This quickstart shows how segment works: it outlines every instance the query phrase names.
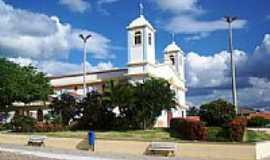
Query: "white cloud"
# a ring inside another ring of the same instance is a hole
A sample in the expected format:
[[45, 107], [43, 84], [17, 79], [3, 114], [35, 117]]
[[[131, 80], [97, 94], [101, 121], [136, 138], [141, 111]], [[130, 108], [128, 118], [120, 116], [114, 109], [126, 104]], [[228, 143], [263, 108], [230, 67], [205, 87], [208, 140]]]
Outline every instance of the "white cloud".
[[200, 13], [204, 11], [199, 7], [198, 2], [198, 0], [153, 0], [151, 1], [155, 3], [159, 6], [158, 7], [164, 11], [169, 11], [176, 14], [185, 13]]
[[109, 4], [110, 4], [120, 1], [118, 0], [99, 0], [97, 3], [97, 7], [99, 12], [105, 15], [110, 15], [110, 14], [105, 8], [104, 10], [104, 5]]
[[[248, 89], [251, 91], [247, 93], [252, 94], [252, 97], [255, 99], [257, 99], [257, 103], [259, 103], [258, 100], [264, 102], [270, 102], [270, 96], [269, 98], [270, 92], [270, 81], [268, 79], [264, 78], [251, 77], [250, 76], [249, 81], [252, 86], [253, 87]], [[246, 98], [250, 98], [250, 94], [249, 96], [249, 97]]]
[[28, 65], [37, 66], [38, 64], [38, 62], [29, 58], [26, 58], [18, 57], [16, 58], [8, 58], [8, 60], [15, 63], [20, 65], [21, 66], [30, 66]]
[[[208, 56], [203, 56], [193, 52], [187, 54], [186, 58], [187, 72], [187, 81], [189, 89], [188, 95], [188, 100], [194, 104], [199, 105], [202, 103], [211, 101], [219, 98], [223, 98], [231, 101], [231, 93], [230, 86], [231, 82], [230, 75], [230, 66], [229, 62], [230, 58], [229, 54], [225, 51]], [[249, 56], [245, 52], [238, 50], [235, 51], [236, 62], [237, 66], [238, 94], [238, 98], [240, 106], [269, 106], [270, 102], [270, 69], [270, 61], [269, 63], [270, 55], [270, 34], [266, 34], [261, 44], [256, 47], [253, 54]]]
[[[186, 64], [187, 72], [186, 70], [187, 78], [187, 82], [189, 87], [199, 88], [210, 87], [217, 87], [228, 83], [230, 80], [227, 76], [228, 72], [230, 69], [230, 54], [226, 51], [222, 51], [222, 52], [214, 54], [213, 56], [202, 56], [196, 53], [192, 52], [188, 53], [186, 57]], [[235, 50], [234, 52], [234, 56], [236, 61], [236, 63], [242, 63], [246, 61], [247, 57], [245, 52], [239, 50]]]
[[[27, 58], [17, 57], [19, 58], [9, 58], [7, 59], [22, 66], [26, 66], [31, 65], [35, 67], [40, 71], [45, 73], [48, 75], [64, 75], [77, 73], [81, 73], [82, 71], [82, 65], [80, 64], [75, 64], [67, 62], [60, 61], [54, 60], [40, 60], [40, 61]], [[87, 71], [90, 72], [103, 70], [107, 70], [113, 68], [114, 68], [111, 62], [110, 61], [108, 62], [101, 62], [94, 66], [87, 62], [86, 65]]]
[[109, 4], [120, 1], [118, 0], [100, 0], [97, 2], [99, 5], [105, 4]]
[[[71, 74], [82, 73], [82, 68], [84, 67], [80, 64], [75, 64], [67, 62], [57, 61], [52, 60], [48, 61], [40, 61], [38, 64], [37, 68], [41, 71], [48, 74], [49, 75], [66, 75]], [[95, 66], [94, 66], [87, 62], [86, 65], [86, 70], [87, 72], [91, 72], [103, 70], [107, 70], [113, 68], [113, 66], [111, 62], [103, 62], [99, 63]]]
[[202, 93], [198, 95], [194, 96], [189, 96], [187, 97], [187, 101], [191, 102], [194, 106], [201, 106], [201, 105], [209, 102], [215, 100], [219, 99], [223, 99], [227, 100], [231, 102], [231, 90], [211, 90], [211, 93], [210, 94], [206, 94]]
[[[224, 20], [220, 19], [221, 20], [203, 21], [198, 20], [194, 17], [190, 16], [176, 16], [169, 20], [170, 21], [166, 24], [165, 29], [170, 32], [178, 33], [193, 34], [207, 33], [220, 30], [226, 30], [229, 28], [228, 27]], [[247, 22], [246, 20], [237, 20], [239, 21], [235, 21], [233, 24], [234, 29], [239, 29], [244, 28]]]
[[83, 13], [87, 10], [91, 8], [91, 7], [90, 3], [84, 0], [59, 0], [59, 2], [60, 4], [65, 6], [69, 8], [70, 10], [74, 12]]
[[[202, 20], [202, 15], [207, 14], [207, 11], [203, 9], [200, 5], [200, 0], [149, 0], [157, 5], [163, 11], [167, 11], [173, 13], [169, 19], [163, 20], [162, 23], [163, 23], [162, 28], [170, 33], [174, 33], [179, 34], [179, 33], [186, 34], [190, 34], [185, 39], [189, 41], [200, 40], [209, 36], [211, 32], [229, 29], [227, 25], [223, 19], [207, 20]], [[239, 20], [233, 23], [233, 27], [236, 29], [241, 29], [245, 27], [248, 21], [244, 20]]]
[[263, 41], [261, 45], [256, 47], [254, 56], [259, 56], [270, 55], [270, 34], [265, 34]]
[[[237, 92], [238, 102], [240, 106], [248, 106], [259, 107], [257, 106], [269, 107], [270, 97], [269, 98], [270, 92], [270, 81], [266, 79], [262, 78], [251, 77], [247, 80], [249, 81], [251, 85], [250, 87], [242, 88], [238, 89]], [[192, 96], [188, 97], [188, 101], [190, 101], [195, 105], [199, 106], [204, 103], [209, 102], [213, 100], [220, 99], [224, 99], [230, 101], [232, 101], [232, 94], [230, 89], [222, 89], [216, 90], [218, 89], [213, 89], [210, 94], [201, 94], [196, 96]]]
[[110, 45], [110, 39], [100, 34], [91, 31], [74, 28], [68, 23], [61, 23], [57, 17], [48, 17], [47, 15], [14, 8], [10, 5], [6, 4], [4, 1], [0, 0], [0, 42], [0, 54], [3, 54], [8, 57], [17, 56], [29, 57], [36, 59], [62, 59], [67, 58], [71, 50], [82, 50], [83, 46], [82, 42], [78, 36], [81, 33], [91, 33], [93, 36], [89, 41], [88, 53], [94, 54], [94, 58], [110, 58], [114, 56], [109, 54], [112, 48]]
[[206, 32], [202, 32], [202, 33], [196, 35], [192, 35], [185, 38], [186, 41], [196, 41], [200, 40], [209, 36], [210, 34]]
[[270, 56], [270, 34], [265, 34], [264, 38], [262, 42], [259, 46], [257, 46], [254, 52], [250, 57], [246, 65], [242, 68], [241, 69], [242, 74], [246, 76], [250, 76], [262, 78], [266, 77], [266, 78], [270, 79], [270, 74], [269, 70], [270, 66], [270, 60], [269, 62]]

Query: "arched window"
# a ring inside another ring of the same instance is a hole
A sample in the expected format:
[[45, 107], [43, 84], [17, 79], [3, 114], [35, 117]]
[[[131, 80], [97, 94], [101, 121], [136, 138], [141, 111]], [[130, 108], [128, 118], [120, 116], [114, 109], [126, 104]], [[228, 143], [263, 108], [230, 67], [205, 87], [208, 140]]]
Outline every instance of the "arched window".
[[148, 35], [148, 42], [150, 46], [152, 43], [152, 36], [150, 32]]
[[170, 59], [173, 65], [175, 64], [175, 58], [172, 54], [170, 57]]
[[140, 31], [136, 32], [135, 33], [135, 45], [141, 44], [142, 40], [142, 36]]

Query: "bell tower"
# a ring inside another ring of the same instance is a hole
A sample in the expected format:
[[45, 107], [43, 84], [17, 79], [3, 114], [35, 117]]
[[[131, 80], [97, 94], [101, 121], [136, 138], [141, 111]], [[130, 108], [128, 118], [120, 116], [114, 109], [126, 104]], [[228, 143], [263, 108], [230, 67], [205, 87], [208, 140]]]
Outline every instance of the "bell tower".
[[136, 74], [134, 70], [135, 67], [137, 71], [138, 72], [146, 72], [146, 67], [144, 67], [148, 64], [155, 64], [155, 30], [151, 24], [145, 18], [143, 14], [143, 6], [144, 5], [140, 4], [140, 13], [139, 17], [134, 20], [129, 24], [127, 28], [128, 48], [128, 65], [129, 73], [132, 72], [132, 74]]
[[185, 78], [184, 74], [185, 76], [184, 59], [184, 53], [181, 49], [175, 42], [174, 37], [174, 33], [172, 36], [172, 40], [171, 44], [168, 45], [164, 50], [164, 61], [166, 64], [170, 64], [179, 74], [181, 79], [184, 80]]

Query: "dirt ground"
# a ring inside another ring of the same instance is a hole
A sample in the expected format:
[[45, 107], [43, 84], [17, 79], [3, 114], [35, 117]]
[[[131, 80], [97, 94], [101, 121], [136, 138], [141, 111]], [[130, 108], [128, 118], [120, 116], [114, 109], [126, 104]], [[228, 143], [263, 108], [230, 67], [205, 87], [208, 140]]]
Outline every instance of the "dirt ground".
[[[222, 143], [177, 143], [177, 148], [176, 157], [185, 158], [192, 158], [203, 160], [207, 160], [211, 159], [216, 160], [255, 160], [255, 145], [251, 144], [236, 144], [228, 143], [230, 144]], [[103, 153], [122, 154], [139, 155], [143, 155], [146, 149], [150, 142], [126, 141], [117, 141], [101, 140], [97, 140], [96, 145], [96, 153], [99, 154]], [[82, 139], [70, 138], [55, 138], [49, 137], [45, 142], [45, 147], [50, 148], [69, 149], [73, 150], [77, 149], [84, 150], [88, 149], [87, 140]], [[5, 144], [14, 144], [25, 145], [29, 137], [30, 136], [20, 135], [0, 134], [0, 143]]]

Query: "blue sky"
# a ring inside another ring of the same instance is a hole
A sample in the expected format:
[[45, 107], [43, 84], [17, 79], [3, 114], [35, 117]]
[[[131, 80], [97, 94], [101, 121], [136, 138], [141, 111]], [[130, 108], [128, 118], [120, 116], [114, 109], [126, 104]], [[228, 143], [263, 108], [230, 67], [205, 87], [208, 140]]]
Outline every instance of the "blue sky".
[[[224, 1], [218, 0], [141, 0], [144, 5], [144, 14], [157, 30], [156, 45], [156, 58], [161, 61], [163, 57], [162, 51], [171, 40], [171, 33], [176, 32], [176, 41], [186, 54], [187, 71], [188, 99], [191, 104], [197, 105], [218, 98], [224, 98], [230, 100], [230, 86], [228, 61], [229, 57], [226, 51], [227, 45], [227, 25], [221, 21], [224, 15], [235, 15], [240, 18], [234, 25], [234, 47], [238, 70], [237, 69], [240, 105], [263, 106], [268, 106], [270, 101], [268, 97], [270, 80], [269, 62], [265, 61], [270, 57], [270, 39], [268, 35], [270, 27], [270, 0], [237, 0], [228, 0]], [[2, 38], [0, 42], [0, 55], [23, 64], [32, 64], [51, 75], [77, 72], [81, 70], [82, 44], [76, 36], [80, 33], [92, 33], [94, 37], [89, 44], [88, 69], [95, 70], [116, 67], [120, 68], [125, 66], [127, 62], [126, 37], [126, 26], [139, 15], [139, 0], [22, 0], [0, 0], [0, 13], [1, 19], [0, 34]]]

